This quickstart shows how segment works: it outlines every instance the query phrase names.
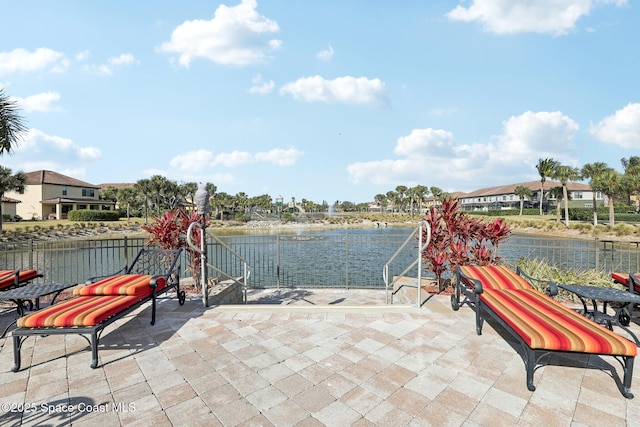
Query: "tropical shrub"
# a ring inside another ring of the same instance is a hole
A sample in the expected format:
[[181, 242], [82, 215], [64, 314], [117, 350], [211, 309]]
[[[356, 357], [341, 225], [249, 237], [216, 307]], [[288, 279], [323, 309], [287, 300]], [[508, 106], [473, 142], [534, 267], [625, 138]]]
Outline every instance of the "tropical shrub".
[[[141, 228], [149, 233], [148, 244], [152, 245], [154, 244], [164, 249], [171, 249], [186, 248], [188, 268], [186, 269], [191, 273], [194, 280], [194, 284], [197, 288], [201, 285], [200, 268], [201, 257], [199, 252], [193, 250], [188, 246], [186, 238], [189, 226], [194, 222], [202, 223], [202, 216], [198, 213], [194, 211], [187, 212], [182, 209], [166, 211], [163, 215], [153, 217], [153, 224], [143, 225]], [[200, 248], [201, 231], [199, 227], [193, 227], [191, 241]]]
[[[428, 268], [435, 274], [440, 292], [443, 288], [441, 278], [447, 271], [452, 271], [455, 266], [472, 264], [483, 265], [497, 264], [501, 259], [496, 255], [499, 245], [511, 232], [510, 228], [499, 218], [490, 222], [471, 217], [459, 210], [458, 201], [446, 197], [442, 202], [441, 211], [433, 207], [426, 213], [425, 219], [431, 227], [431, 234], [429, 243], [422, 253], [423, 260]], [[428, 238], [426, 228], [423, 232], [423, 242]]]

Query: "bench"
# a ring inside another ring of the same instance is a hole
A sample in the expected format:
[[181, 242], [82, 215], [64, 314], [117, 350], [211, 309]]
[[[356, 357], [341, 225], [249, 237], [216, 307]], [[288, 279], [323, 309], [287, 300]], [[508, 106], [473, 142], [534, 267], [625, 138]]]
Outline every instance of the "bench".
[[92, 353], [92, 368], [98, 367], [98, 348], [101, 335], [105, 328], [142, 305], [151, 302], [151, 325], [155, 325], [156, 311], [156, 303], [159, 296], [171, 290], [175, 290], [180, 306], [185, 303], [185, 292], [179, 289], [180, 259], [181, 250], [141, 249], [130, 266], [126, 266], [111, 276], [90, 278], [85, 286], [74, 289], [73, 297], [19, 318], [17, 322], [17, 328], [12, 331], [14, 350], [14, 361], [13, 372], [19, 371], [21, 366], [20, 350], [24, 341], [31, 336], [63, 335], [74, 334], [80, 335], [89, 342]]
[[25, 285], [29, 283], [36, 278], [43, 277], [43, 275], [32, 269], [26, 270], [0, 270], [0, 291], [8, 290], [14, 288]]
[[[556, 301], [548, 295], [557, 295], [557, 286], [552, 282], [542, 282], [550, 288], [548, 294], [536, 290], [524, 277], [519, 268], [516, 272], [504, 266], [458, 266], [455, 271], [457, 282], [451, 300], [453, 310], [458, 310], [461, 305], [465, 303], [475, 309], [476, 319], [476, 333], [481, 336], [485, 313], [488, 314], [513, 334], [525, 352], [526, 382], [529, 390], [534, 392], [533, 375], [543, 356], [551, 352], [589, 354], [611, 356], [620, 362], [624, 371], [624, 378], [622, 384], [622, 395], [630, 399], [634, 397], [630, 390], [632, 378], [634, 359], [637, 354], [637, 348], [634, 343], [598, 324]], [[536, 280], [528, 276], [528, 280]]]

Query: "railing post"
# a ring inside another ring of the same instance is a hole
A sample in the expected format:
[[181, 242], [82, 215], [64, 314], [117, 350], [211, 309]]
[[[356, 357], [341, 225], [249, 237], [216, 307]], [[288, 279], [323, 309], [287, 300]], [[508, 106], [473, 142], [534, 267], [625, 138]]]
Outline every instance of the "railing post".
[[277, 235], [276, 236], [276, 280], [277, 290], [280, 290], [280, 283], [281, 285], [280, 276], [280, 238], [279, 234]]
[[29, 269], [33, 269], [34, 249], [34, 244], [33, 239], [29, 239], [28, 242], [28, 263]]
[[597, 236], [595, 239], [595, 269], [598, 270], [599, 270], [599, 239]]
[[128, 260], [128, 236], [124, 236], [124, 265], [128, 266], [129, 265]]
[[348, 290], [349, 288], [349, 235], [347, 232], [345, 235], [345, 285], [345, 289]]

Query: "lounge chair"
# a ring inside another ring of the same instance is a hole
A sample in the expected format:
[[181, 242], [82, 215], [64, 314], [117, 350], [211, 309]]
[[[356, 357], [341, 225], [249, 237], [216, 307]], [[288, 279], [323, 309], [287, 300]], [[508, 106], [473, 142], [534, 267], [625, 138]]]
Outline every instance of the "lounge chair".
[[[583, 316], [556, 301], [549, 296], [557, 294], [557, 286], [552, 282], [541, 281], [548, 289], [548, 294], [538, 291], [523, 277], [523, 273], [519, 270], [515, 272], [504, 266], [456, 266], [456, 281], [455, 294], [451, 297], [452, 309], [457, 310], [465, 303], [474, 308], [476, 312], [476, 333], [481, 336], [485, 313], [489, 314], [516, 337], [525, 353], [526, 381], [529, 390], [534, 392], [533, 375], [544, 354], [553, 352], [590, 354], [612, 356], [622, 364], [624, 376], [621, 392], [625, 398], [633, 398], [630, 388], [632, 379], [634, 359], [637, 354], [637, 348], [634, 343]], [[536, 280], [527, 276], [530, 281]]]
[[0, 270], [0, 291], [7, 290], [17, 287], [25, 285], [29, 283], [36, 278], [43, 277], [43, 275], [32, 269], [27, 270]]
[[[640, 275], [630, 273], [628, 274], [615, 272], [611, 272], [611, 276], [615, 283], [621, 284], [627, 287], [629, 291], [636, 294], [640, 294]], [[631, 304], [629, 313], [625, 315], [629, 317], [627, 317], [620, 319], [621, 323], [628, 325], [633, 317], [634, 315], [634, 306], [635, 305]]]
[[155, 324], [156, 302], [158, 296], [175, 288], [179, 304], [183, 305], [185, 301], [185, 292], [179, 289], [180, 258], [181, 250], [141, 249], [130, 267], [125, 266], [113, 276], [91, 278], [86, 286], [74, 289], [74, 297], [19, 318], [17, 322], [17, 329], [12, 330], [15, 364], [11, 371], [20, 371], [21, 363], [20, 351], [23, 342], [30, 336], [78, 334], [89, 341], [92, 352], [92, 368], [98, 367], [98, 348], [100, 336], [106, 327], [151, 300], [151, 325]]

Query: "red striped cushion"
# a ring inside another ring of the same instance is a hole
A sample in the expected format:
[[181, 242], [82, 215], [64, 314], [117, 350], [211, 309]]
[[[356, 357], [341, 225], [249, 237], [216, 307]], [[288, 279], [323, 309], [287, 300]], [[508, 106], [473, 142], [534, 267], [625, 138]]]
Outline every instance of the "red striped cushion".
[[[150, 281], [153, 276], [149, 275], [135, 274], [123, 275], [110, 277], [97, 282], [74, 290], [74, 295], [79, 296], [112, 295], [124, 295], [146, 297], [152, 295], [152, 289], [150, 285]], [[163, 289], [166, 283], [163, 277], [157, 280], [158, 286], [157, 290]]]
[[478, 280], [482, 283], [483, 289], [533, 289], [533, 287], [522, 277], [512, 270], [507, 267], [502, 265], [496, 266], [470, 266], [460, 266], [458, 267], [464, 275]]
[[[622, 284], [628, 287], [629, 287], [629, 274], [623, 273], [613, 272], [612, 271], [611, 276], [613, 278], [614, 282]], [[636, 279], [635, 281], [636, 283], [634, 287], [635, 291], [640, 293], [640, 277], [636, 275]]]
[[[15, 270], [0, 270], [0, 289], [1, 289], [15, 285]], [[23, 270], [19, 272], [19, 283], [25, 282], [33, 279], [39, 276], [38, 272], [35, 270], [29, 269], [31, 270]]]
[[482, 301], [512, 328], [533, 349], [540, 349], [613, 355], [635, 356], [637, 352], [637, 345], [566, 307], [542, 293], [534, 290], [518, 290], [514, 291], [496, 290], [490, 290], [480, 295]]
[[17, 321], [17, 326], [29, 328], [46, 327], [62, 327], [85, 326], [93, 326], [130, 307], [141, 300], [138, 296], [79, 296], [53, 305], [20, 318]]

